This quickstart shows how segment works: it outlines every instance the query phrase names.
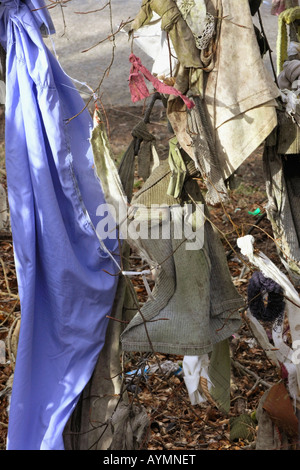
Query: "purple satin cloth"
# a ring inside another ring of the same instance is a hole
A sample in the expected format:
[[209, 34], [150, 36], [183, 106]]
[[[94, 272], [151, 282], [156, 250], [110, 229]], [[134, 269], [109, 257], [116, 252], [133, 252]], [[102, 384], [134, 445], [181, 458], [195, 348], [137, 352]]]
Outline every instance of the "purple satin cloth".
[[[105, 202], [101, 184], [94, 172], [90, 140], [92, 121], [88, 111], [82, 111], [84, 104], [74, 86], [43, 42], [40, 30], [42, 23], [52, 32], [52, 23], [45, 8], [32, 13], [32, 8], [42, 8], [43, 0], [31, 0], [24, 3], [19, 0], [7, 0], [0, 3], [0, 40], [7, 53], [6, 100], [6, 164], [8, 192], [18, 285], [21, 305], [21, 327], [10, 408], [7, 450], [64, 450], [63, 431], [82, 391], [92, 374], [99, 354], [104, 344], [108, 318], [114, 301], [118, 277], [110, 274], [116, 274], [117, 266], [113, 258], [118, 249], [118, 240], [107, 240], [105, 245], [97, 236], [95, 228], [100, 218], [96, 215], [98, 206]], [[75, 119], [68, 119], [80, 113]]]

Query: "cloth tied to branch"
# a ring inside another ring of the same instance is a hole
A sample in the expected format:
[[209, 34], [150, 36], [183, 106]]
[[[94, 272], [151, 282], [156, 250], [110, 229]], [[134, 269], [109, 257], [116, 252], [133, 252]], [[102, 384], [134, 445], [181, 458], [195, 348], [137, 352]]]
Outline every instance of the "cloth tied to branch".
[[[253, 273], [253, 274], [249, 282], [248, 289], [248, 296], [249, 308], [254, 317], [263, 321], [273, 322], [282, 320], [284, 313], [285, 304], [283, 294], [283, 290], [280, 285], [273, 280], [264, 276], [261, 272], [257, 271]], [[266, 307], [263, 300], [263, 294], [268, 293], [268, 300]]]
[[[118, 270], [111, 256], [118, 251], [118, 240], [104, 241], [99, 238], [95, 228], [101, 219], [96, 211], [106, 203], [100, 179], [95, 176], [94, 161], [90, 141], [92, 122], [89, 112], [84, 109], [84, 103], [79, 94], [43, 41], [40, 28], [47, 21], [44, 1], [26, 2], [16, 0], [1, 2], [0, 7], [0, 40], [7, 53], [5, 120], [6, 166], [8, 195], [21, 314], [20, 332], [10, 407], [7, 444], [7, 450], [64, 450], [63, 431], [82, 391], [92, 375], [99, 355], [104, 344], [108, 320], [114, 301], [118, 280], [114, 275]], [[30, 9], [39, 7], [39, 16]]]
[[[242, 254], [248, 258], [249, 262], [256, 266], [265, 277], [273, 280], [282, 287], [286, 302], [286, 314], [290, 329], [292, 344], [298, 346], [300, 339], [300, 325], [299, 316], [300, 300], [298, 292], [288, 278], [264, 253], [260, 252], [258, 254], [254, 253], [254, 238], [251, 234], [237, 239], [237, 244], [240, 249]], [[289, 390], [294, 401], [299, 400], [300, 380], [300, 368], [298, 360], [295, 361], [294, 356], [293, 349], [286, 344], [283, 337], [283, 328], [282, 324], [277, 324], [275, 329], [272, 329], [272, 336], [276, 350], [276, 354], [279, 361], [285, 366], [289, 373]]]
[[129, 86], [131, 94], [131, 98], [134, 103], [151, 95], [150, 94], [147, 87], [145, 82], [144, 77], [153, 84], [154, 88], [160, 93], [164, 94], [180, 96], [188, 108], [189, 109], [194, 108], [194, 103], [189, 98], [184, 95], [179, 91], [173, 87], [165, 84], [158, 79], [159, 78], [154, 77], [146, 67], [142, 65], [141, 60], [132, 53], [129, 58], [132, 65], [129, 77]]
[[277, 75], [282, 71], [284, 62], [289, 58], [287, 53], [288, 47], [288, 34], [287, 27], [295, 21], [300, 19], [300, 6], [295, 6], [284, 11], [279, 15], [278, 20], [278, 24], [277, 47]]
[[292, 89], [292, 86], [295, 81], [299, 79], [300, 75], [300, 60], [295, 59], [290, 61], [289, 61], [284, 64], [282, 72], [279, 74], [278, 79], [278, 84], [281, 90], [282, 89]]
[[289, 8], [298, 6], [299, 3], [298, 0], [272, 0], [271, 14], [277, 16], [279, 15], [284, 11]]

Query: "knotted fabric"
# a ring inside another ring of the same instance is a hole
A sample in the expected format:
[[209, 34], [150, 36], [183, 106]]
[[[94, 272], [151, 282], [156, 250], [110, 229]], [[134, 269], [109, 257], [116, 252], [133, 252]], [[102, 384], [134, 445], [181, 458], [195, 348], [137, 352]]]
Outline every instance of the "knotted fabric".
[[272, 0], [271, 14], [277, 16], [279, 15], [288, 8], [295, 7], [299, 5], [298, 0]]
[[287, 26], [291, 25], [295, 21], [300, 19], [300, 6], [295, 6], [297, 7], [287, 9], [281, 13], [278, 18], [278, 25], [277, 48], [277, 75], [282, 71], [284, 62], [288, 59], [287, 49], [288, 47], [288, 37]]
[[282, 72], [279, 74], [278, 79], [278, 83], [280, 88], [283, 89], [292, 89], [292, 86], [295, 81], [299, 79], [300, 75], [300, 60], [295, 59], [287, 62], [284, 64]]
[[[249, 282], [248, 289], [248, 296], [249, 308], [254, 317], [263, 321], [267, 321], [272, 322], [276, 320], [278, 321], [282, 320], [285, 304], [283, 294], [283, 288], [273, 280], [264, 276], [260, 271], [255, 271]], [[262, 297], [264, 293], [268, 294], [268, 301], [266, 307]]]
[[129, 60], [132, 65], [129, 77], [129, 86], [131, 94], [131, 98], [133, 102], [136, 102], [150, 96], [148, 89], [145, 82], [144, 77], [153, 84], [154, 87], [159, 93], [171, 95], [180, 96], [188, 108], [189, 109], [194, 108], [194, 103], [188, 98], [179, 91], [172, 86], [166, 85], [157, 78], [153, 76], [150, 72], [146, 67], [142, 65], [141, 60], [133, 54], [130, 54]]

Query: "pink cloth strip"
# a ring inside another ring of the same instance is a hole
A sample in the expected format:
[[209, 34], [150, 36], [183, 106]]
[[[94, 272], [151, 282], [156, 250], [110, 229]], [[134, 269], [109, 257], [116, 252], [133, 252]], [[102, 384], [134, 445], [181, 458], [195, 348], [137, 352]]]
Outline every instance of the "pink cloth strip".
[[165, 94], [180, 96], [188, 108], [189, 109], [194, 108], [194, 102], [184, 95], [179, 91], [172, 86], [166, 85], [157, 78], [153, 76], [150, 72], [146, 67], [142, 65], [141, 60], [132, 53], [129, 58], [132, 65], [129, 77], [129, 85], [131, 96], [132, 102], [137, 102], [151, 95], [150, 94], [145, 82], [144, 77], [153, 84], [154, 88], [159, 92]]

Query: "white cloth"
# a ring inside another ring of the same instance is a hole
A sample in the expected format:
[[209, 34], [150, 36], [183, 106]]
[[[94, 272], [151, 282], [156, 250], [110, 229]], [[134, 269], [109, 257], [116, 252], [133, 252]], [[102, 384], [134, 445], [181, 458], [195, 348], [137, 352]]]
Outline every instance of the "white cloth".
[[167, 40], [167, 32], [161, 29], [161, 18], [154, 12], [150, 23], [140, 28], [139, 29], [134, 38], [135, 43], [151, 58], [153, 59], [153, 63], [151, 71], [154, 75], [168, 77], [173, 73], [178, 62], [175, 51], [171, 42]]
[[183, 363], [184, 380], [188, 393], [192, 406], [206, 401], [206, 398], [202, 396], [198, 389], [200, 377], [204, 377], [208, 382], [208, 386], [210, 389], [211, 384], [208, 373], [209, 365], [209, 358], [207, 353], [202, 356], [184, 356]]

